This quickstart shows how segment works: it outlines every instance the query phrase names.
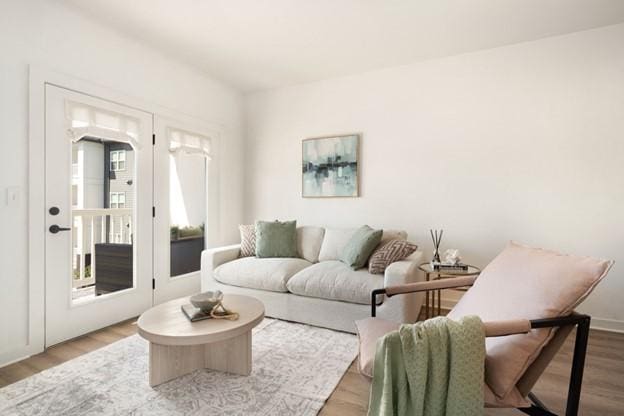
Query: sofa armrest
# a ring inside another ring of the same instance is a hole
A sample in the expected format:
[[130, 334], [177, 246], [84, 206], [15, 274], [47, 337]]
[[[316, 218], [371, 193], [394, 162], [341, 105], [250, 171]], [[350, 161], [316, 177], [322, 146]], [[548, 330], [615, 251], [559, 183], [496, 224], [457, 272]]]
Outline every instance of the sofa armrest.
[[201, 257], [201, 267], [202, 273], [211, 273], [220, 265], [234, 260], [239, 257], [240, 249], [240, 243], [235, 245], [227, 246], [204, 250]]
[[417, 251], [405, 259], [392, 263], [386, 269], [384, 275], [384, 286], [385, 288], [417, 282], [422, 279], [418, 279], [418, 266], [422, 261], [423, 255], [422, 251]]

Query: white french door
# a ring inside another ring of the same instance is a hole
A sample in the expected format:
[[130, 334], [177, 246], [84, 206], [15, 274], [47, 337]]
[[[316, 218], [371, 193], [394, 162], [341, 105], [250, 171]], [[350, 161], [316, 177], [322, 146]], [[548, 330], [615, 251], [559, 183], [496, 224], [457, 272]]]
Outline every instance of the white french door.
[[211, 175], [210, 155], [214, 147], [215, 140], [199, 126], [156, 115], [154, 125], [155, 138], [154, 153], [154, 196], [156, 211], [154, 222], [155, 252], [155, 281], [154, 304], [201, 291], [200, 266], [201, 252], [210, 241], [209, 236], [215, 232], [215, 225], [207, 221], [211, 207], [209, 194], [215, 175]]
[[140, 314], [152, 305], [153, 249], [152, 207], [153, 203], [153, 183], [152, 114], [47, 84], [45, 90], [45, 199], [46, 203], [45, 256], [45, 345], [49, 346]]

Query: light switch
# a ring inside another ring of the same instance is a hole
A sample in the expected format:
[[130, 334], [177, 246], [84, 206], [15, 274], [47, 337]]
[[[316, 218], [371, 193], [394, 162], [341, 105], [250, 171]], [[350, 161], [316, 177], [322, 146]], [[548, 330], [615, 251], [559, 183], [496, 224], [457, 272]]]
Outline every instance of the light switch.
[[19, 187], [15, 186], [13, 187], [8, 187], [6, 191], [6, 205], [9, 207], [15, 207], [19, 205], [20, 201], [21, 191]]

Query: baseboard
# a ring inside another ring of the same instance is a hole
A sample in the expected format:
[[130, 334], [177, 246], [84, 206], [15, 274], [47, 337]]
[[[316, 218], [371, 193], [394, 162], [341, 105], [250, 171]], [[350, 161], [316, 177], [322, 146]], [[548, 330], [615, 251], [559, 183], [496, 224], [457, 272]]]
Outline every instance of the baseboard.
[[22, 360], [29, 357], [44, 351], [43, 341], [41, 341], [41, 346], [37, 343], [24, 344], [20, 345], [13, 345], [6, 349], [0, 350], [0, 368]]
[[594, 329], [602, 330], [611, 332], [624, 333], [624, 321], [613, 320], [609, 319], [597, 318], [592, 318], [591, 323], [591, 328]]
[[30, 357], [35, 354], [26, 353], [26, 354], [22, 351], [18, 352], [13, 352], [5, 354], [0, 354], [0, 367], [4, 367], [15, 363], [21, 361]]

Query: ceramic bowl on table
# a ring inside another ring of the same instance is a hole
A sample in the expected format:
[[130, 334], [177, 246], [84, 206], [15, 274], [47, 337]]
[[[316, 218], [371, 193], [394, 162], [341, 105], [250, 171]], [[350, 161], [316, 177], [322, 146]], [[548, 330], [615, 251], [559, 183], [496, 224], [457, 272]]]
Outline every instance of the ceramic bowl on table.
[[201, 309], [204, 312], [210, 312], [217, 305], [223, 300], [223, 293], [218, 290], [214, 291], [209, 291], [193, 295], [190, 299], [191, 304], [197, 308]]

